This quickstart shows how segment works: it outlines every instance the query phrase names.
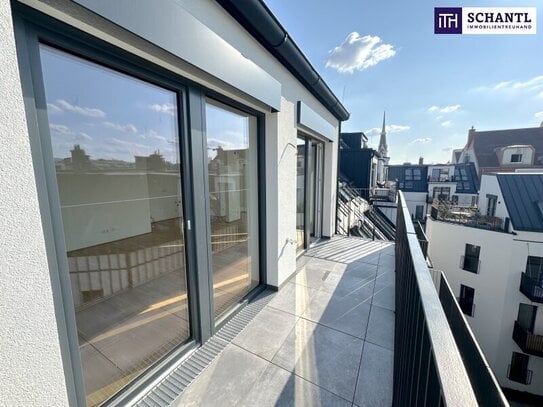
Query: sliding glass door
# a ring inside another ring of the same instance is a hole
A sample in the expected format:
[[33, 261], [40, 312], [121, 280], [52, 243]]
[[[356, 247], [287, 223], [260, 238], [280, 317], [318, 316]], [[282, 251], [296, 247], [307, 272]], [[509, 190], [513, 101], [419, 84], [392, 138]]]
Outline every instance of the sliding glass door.
[[86, 395], [87, 405], [94, 406], [102, 403], [172, 350], [188, 340], [191, 335], [185, 257], [184, 219], [178, 120], [179, 107], [177, 93], [46, 46], [39, 46], [49, 123], [50, 145], [55, 171], [58, 195], [69, 270]]
[[306, 186], [307, 150], [306, 146], [307, 144], [305, 138], [297, 137], [297, 159], [296, 182], [296, 230], [297, 252], [304, 250], [306, 246]]
[[213, 100], [207, 99], [205, 112], [206, 117], [207, 153], [209, 188], [209, 218], [211, 229], [212, 277], [213, 287], [214, 313], [216, 320], [259, 284], [258, 170], [257, 127], [257, 117]]

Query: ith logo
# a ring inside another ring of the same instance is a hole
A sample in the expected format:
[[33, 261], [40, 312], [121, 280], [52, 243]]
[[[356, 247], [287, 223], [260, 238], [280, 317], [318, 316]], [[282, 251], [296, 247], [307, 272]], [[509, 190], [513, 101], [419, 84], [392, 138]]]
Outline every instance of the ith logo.
[[454, 8], [442, 8], [436, 7], [434, 10], [434, 34], [462, 34], [462, 7]]

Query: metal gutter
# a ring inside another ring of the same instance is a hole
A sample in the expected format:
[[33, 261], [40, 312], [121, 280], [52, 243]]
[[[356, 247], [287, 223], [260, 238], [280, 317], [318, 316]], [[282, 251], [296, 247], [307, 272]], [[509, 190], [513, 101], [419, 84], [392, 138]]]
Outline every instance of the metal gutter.
[[234, 18], [278, 60], [340, 121], [348, 120], [350, 114], [330, 89], [281, 24], [262, 0], [215, 0]]

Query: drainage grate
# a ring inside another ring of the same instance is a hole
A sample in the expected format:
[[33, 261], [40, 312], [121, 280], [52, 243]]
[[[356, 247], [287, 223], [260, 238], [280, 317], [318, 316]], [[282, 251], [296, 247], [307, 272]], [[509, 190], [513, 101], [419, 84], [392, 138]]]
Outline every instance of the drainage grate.
[[273, 292], [268, 290], [259, 295], [258, 298], [248, 304], [229, 321], [212, 337], [201, 347], [185, 360], [145, 395], [134, 405], [137, 407], [163, 407], [171, 405], [174, 400], [181, 395], [184, 391], [222, 351], [249, 323], [267, 304], [273, 296]]

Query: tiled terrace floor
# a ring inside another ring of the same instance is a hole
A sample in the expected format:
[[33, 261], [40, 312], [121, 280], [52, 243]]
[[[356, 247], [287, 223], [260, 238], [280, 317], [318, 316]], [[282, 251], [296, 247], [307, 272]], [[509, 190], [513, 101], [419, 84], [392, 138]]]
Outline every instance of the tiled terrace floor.
[[173, 404], [177, 406], [358, 406], [390, 406], [392, 401], [393, 344], [394, 340], [394, 246], [389, 243], [352, 238], [338, 237], [312, 247], [299, 261], [297, 274], [276, 293], [265, 292], [260, 299], [269, 302], [244, 329], [183, 393]]

